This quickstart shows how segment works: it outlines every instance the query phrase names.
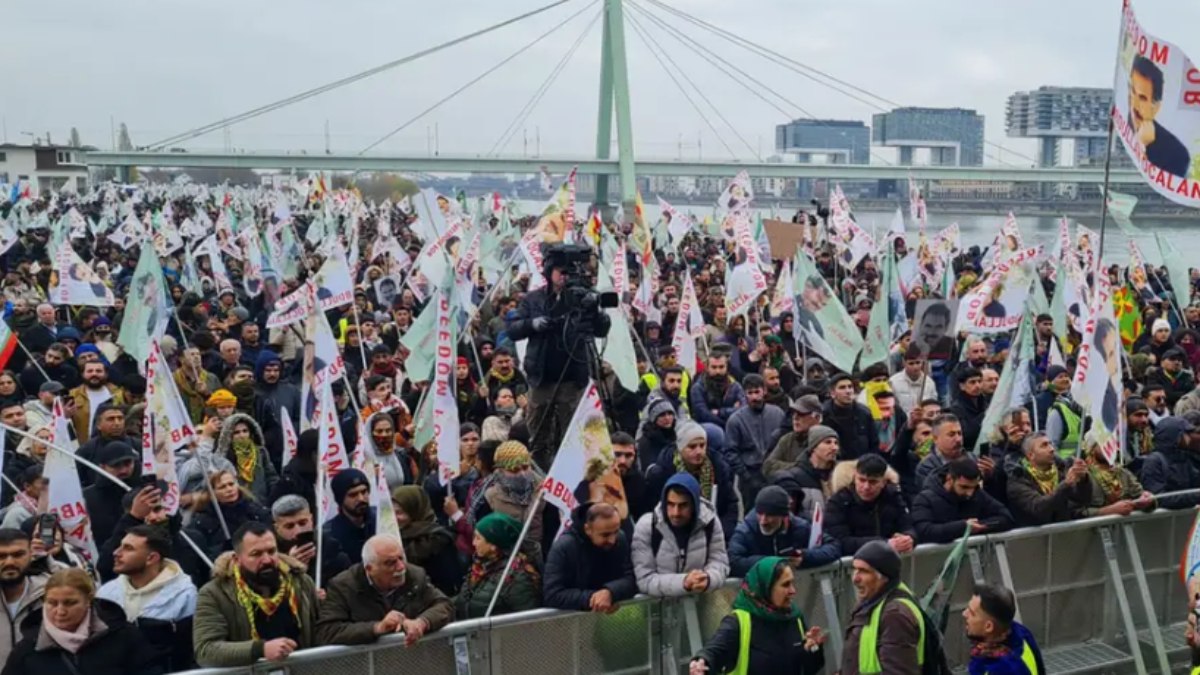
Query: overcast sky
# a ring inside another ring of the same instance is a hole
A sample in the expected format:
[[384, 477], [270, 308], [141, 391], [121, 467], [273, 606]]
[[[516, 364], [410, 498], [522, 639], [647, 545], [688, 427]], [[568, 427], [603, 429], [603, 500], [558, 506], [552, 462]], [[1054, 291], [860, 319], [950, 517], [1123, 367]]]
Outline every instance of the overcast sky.
[[[6, 37], [0, 41], [0, 63], [8, 64], [0, 109], [6, 142], [29, 142], [28, 131], [63, 143], [74, 125], [85, 143], [107, 148], [113, 144], [112, 121], [126, 123], [137, 146], [259, 106], [428, 47], [546, 4], [549, 0], [340, 1], [124, 0], [114, 3], [62, 0], [49, 3], [17, 3], [5, 9]], [[986, 116], [986, 139], [1006, 148], [986, 147], [989, 162], [1029, 163], [1017, 154], [1034, 155], [1033, 143], [1004, 136], [1004, 108], [1008, 94], [1045, 85], [1111, 86], [1121, 0], [824, 0], [669, 0], [667, 4], [903, 105], [972, 107]], [[415, 62], [231, 128], [228, 138], [219, 131], [186, 143], [193, 149], [324, 149], [326, 120], [334, 152], [357, 152], [580, 9], [583, 13], [493, 74], [376, 148], [377, 153], [427, 153], [435, 125], [442, 154], [486, 154], [600, 9], [592, 0], [572, 0], [540, 15]], [[636, 154], [647, 157], [676, 157], [697, 157], [699, 139], [705, 159], [729, 158], [730, 154], [664, 72], [632, 26], [627, 31]], [[595, 21], [565, 69], [503, 151], [515, 155], [535, 149], [538, 134], [543, 156], [594, 153], [601, 29]], [[738, 158], [773, 152], [774, 125], [805, 113], [779, 100], [787, 116], [737, 85], [629, 5], [634, 3], [659, 17], [670, 17], [644, 0], [626, 0], [626, 10], [705, 93], [746, 142], [742, 143], [710, 109], [705, 112]], [[671, 23], [815, 116], [868, 122], [877, 108], [828, 89], [675, 18]], [[1175, 0], [1136, 0], [1140, 23], [1200, 59], [1200, 4]]]

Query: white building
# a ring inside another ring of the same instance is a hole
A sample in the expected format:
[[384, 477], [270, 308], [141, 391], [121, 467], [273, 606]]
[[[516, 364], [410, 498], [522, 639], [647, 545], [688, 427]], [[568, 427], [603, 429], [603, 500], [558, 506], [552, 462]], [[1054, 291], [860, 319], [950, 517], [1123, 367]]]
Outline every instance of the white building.
[[0, 184], [13, 184], [19, 181], [28, 181], [33, 193], [61, 188], [75, 178], [75, 189], [81, 191], [85, 188], [89, 175], [88, 168], [84, 162], [84, 149], [75, 147], [54, 145], [32, 145], [0, 144]]

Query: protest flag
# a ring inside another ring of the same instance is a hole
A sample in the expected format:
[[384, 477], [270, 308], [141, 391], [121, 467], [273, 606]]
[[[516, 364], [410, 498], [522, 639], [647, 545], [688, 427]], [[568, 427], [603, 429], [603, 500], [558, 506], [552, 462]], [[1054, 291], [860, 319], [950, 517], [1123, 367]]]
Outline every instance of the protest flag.
[[938, 576], [933, 580], [920, 601], [920, 607], [925, 614], [936, 622], [939, 632], [944, 632], [948, 622], [951, 597], [956, 586], [963, 557], [966, 552], [971, 530], [969, 524], [946, 559]]

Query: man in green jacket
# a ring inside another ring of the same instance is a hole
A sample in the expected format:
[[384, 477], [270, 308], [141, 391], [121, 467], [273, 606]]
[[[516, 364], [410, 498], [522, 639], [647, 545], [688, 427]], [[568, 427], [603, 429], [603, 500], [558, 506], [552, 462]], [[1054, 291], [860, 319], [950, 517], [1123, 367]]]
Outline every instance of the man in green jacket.
[[381, 534], [370, 538], [362, 549], [362, 562], [337, 575], [326, 586], [326, 596], [321, 604], [317, 635], [320, 644], [354, 645], [372, 643], [383, 635], [404, 632], [406, 645], [412, 645], [424, 635], [442, 628], [454, 618], [452, 602], [429, 582], [426, 572], [419, 567], [406, 562], [403, 547], [399, 538], [393, 535]]
[[222, 554], [215, 562], [211, 579], [199, 592], [194, 620], [193, 635], [196, 660], [201, 667], [235, 667], [251, 665], [261, 658], [273, 661], [283, 660], [295, 650], [315, 646], [314, 631], [317, 614], [317, 594], [313, 582], [304, 572], [304, 564], [278, 552], [275, 535], [267, 525], [252, 521], [239, 528], [233, 535], [233, 551]]

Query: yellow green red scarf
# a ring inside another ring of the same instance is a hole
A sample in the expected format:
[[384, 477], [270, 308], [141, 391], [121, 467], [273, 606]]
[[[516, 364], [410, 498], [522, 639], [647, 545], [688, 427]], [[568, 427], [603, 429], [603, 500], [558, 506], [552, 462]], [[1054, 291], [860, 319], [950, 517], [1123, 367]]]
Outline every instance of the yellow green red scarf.
[[1027, 459], [1022, 459], [1022, 464], [1034, 480], [1037, 485], [1040, 492], [1045, 495], [1052, 493], [1057, 487], [1059, 483], [1059, 474], [1057, 466], [1053, 464], [1049, 469], [1039, 469], [1031, 464]]
[[255, 609], [259, 610], [268, 617], [272, 616], [285, 601], [299, 628], [300, 626], [299, 606], [298, 595], [294, 591], [292, 579], [287, 565], [280, 560], [279, 564], [280, 584], [279, 588], [271, 598], [264, 598], [249, 587], [242, 576], [240, 566], [234, 565], [234, 576], [236, 595], [237, 600], [246, 613], [250, 627], [252, 639], [257, 640], [261, 639], [255, 623]]

